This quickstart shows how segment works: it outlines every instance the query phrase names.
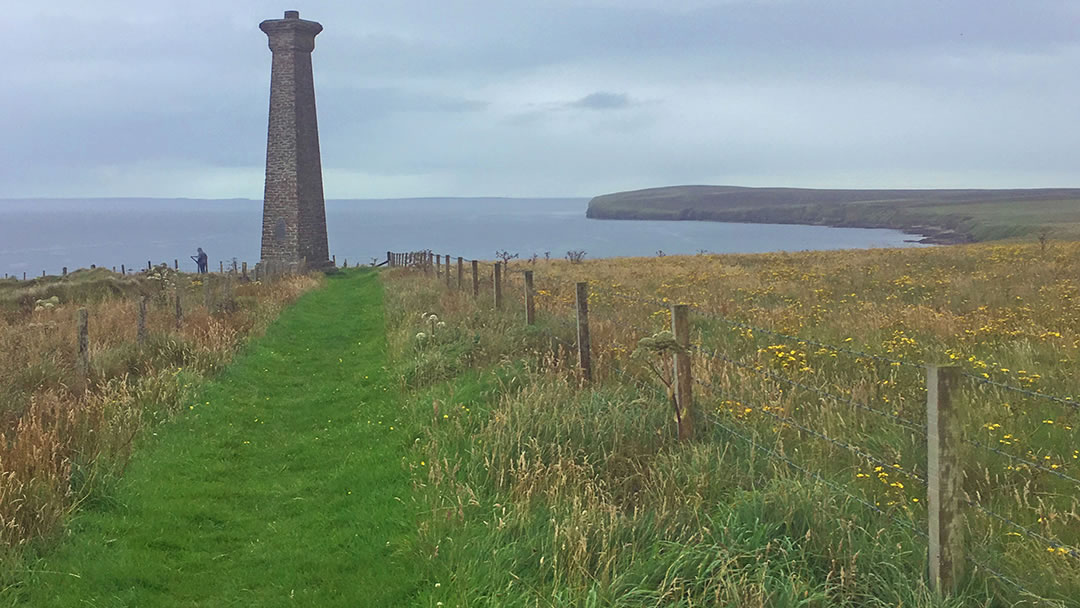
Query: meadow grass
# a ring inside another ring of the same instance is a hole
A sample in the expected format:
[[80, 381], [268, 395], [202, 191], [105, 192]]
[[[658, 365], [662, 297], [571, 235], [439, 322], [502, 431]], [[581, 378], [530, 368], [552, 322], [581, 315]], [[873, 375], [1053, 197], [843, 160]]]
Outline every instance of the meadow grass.
[[[1080, 243], [1035, 244], [776, 254], [520, 263], [507, 274], [506, 308], [494, 312], [486, 283], [480, 299], [413, 270], [387, 272], [389, 341], [416, 417], [427, 421], [411, 462], [422, 519], [419, 552], [433, 578], [419, 605], [470, 606], [1080, 606], [1080, 561], [1068, 551], [1080, 545], [1080, 486], [1053, 473], [1080, 477], [1075, 407], [982, 384], [979, 378], [1071, 398], [1080, 394], [1074, 368], [1080, 340], [1080, 305], [1076, 304]], [[973, 565], [952, 599], [939, 600], [927, 589], [925, 528], [926, 472], [924, 369], [926, 362], [958, 364], [969, 375], [957, 396], [964, 439], [997, 449], [997, 453], [966, 443], [962, 456], [964, 499], [1009, 519], [1022, 529], [965, 504], [963, 523], [967, 555], [1024, 585], [1026, 593]], [[672, 301], [693, 304], [692, 333], [699, 433], [696, 442], [675, 441], [664, 359], [638, 351], [638, 341], [668, 327]], [[589, 281], [595, 383], [583, 384], [574, 372], [573, 282]], [[519, 270], [535, 271], [540, 325], [524, 327]], [[797, 423], [838, 441], [832, 444], [795, 427]], [[839, 346], [831, 349], [779, 333]]]
[[[0, 283], [0, 588], [12, 583], [8, 566], [49, 550], [71, 513], [109, 498], [142, 435], [178, 414], [198, 384], [221, 371], [247, 338], [259, 334], [289, 302], [320, 283], [316, 277], [293, 277], [271, 282], [244, 282], [232, 277], [183, 275], [161, 265], [149, 272], [127, 277], [102, 269], [75, 271], [65, 276], [23, 281], [8, 280]], [[89, 310], [89, 376], [77, 375], [76, 315], [79, 308]], [[146, 343], [136, 342], [136, 314], [139, 297], [150, 298]], [[184, 320], [177, 326], [174, 297], [180, 296]]]
[[124, 479], [109, 500], [86, 510], [73, 519], [70, 535], [48, 557], [29, 566], [19, 582], [0, 595], [18, 606], [409, 606], [418, 570], [406, 554], [415, 525], [408, 508], [409, 478], [401, 463], [415, 439], [401, 423], [398, 393], [387, 368], [381, 289], [375, 272], [351, 270], [328, 278], [325, 288], [306, 294], [213, 381], [199, 387], [174, 423], [159, 427], [137, 452]]

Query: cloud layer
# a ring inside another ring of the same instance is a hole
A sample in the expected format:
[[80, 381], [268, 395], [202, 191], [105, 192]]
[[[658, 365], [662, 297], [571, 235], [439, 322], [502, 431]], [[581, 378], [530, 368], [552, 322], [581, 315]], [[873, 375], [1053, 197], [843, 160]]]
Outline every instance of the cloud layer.
[[[618, 190], [681, 183], [842, 187], [1079, 186], [1073, 142], [1080, 141], [1080, 6], [1071, 1], [1010, 3], [917, 1], [903, 2], [760, 0], [589, 0], [345, 3], [322, 0], [300, 6], [302, 15], [325, 25], [313, 55], [327, 196], [341, 198], [446, 195], [585, 196]], [[284, 6], [259, 0], [130, 3], [59, 1], [7, 6], [0, 48], [9, 58], [0, 88], [0, 196], [128, 196], [261, 197], [270, 54], [257, 22], [280, 16]]]

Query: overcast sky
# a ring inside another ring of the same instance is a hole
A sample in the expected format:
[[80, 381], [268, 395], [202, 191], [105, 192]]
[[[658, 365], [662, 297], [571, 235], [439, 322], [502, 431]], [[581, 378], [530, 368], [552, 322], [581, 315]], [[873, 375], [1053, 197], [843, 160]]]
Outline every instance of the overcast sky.
[[313, 54], [326, 196], [332, 198], [435, 196], [589, 196], [614, 191], [685, 183], [825, 187], [1009, 187], [1080, 186], [1080, 1], [762, 0], [396, 0], [384, 2], [223, 0], [53, 0], [5, 3], [0, 28], [0, 149], [0, 198], [69, 196], [262, 197], [270, 56], [259, 22], [293, 8], [324, 25]]

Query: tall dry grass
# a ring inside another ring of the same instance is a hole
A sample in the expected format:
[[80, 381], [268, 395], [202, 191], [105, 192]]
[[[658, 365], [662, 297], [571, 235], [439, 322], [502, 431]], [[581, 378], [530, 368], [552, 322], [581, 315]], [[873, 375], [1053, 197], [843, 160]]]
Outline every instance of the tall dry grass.
[[[64, 278], [0, 284], [0, 559], [14, 557], [36, 543], [54, 536], [72, 511], [87, 501], [106, 498], [112, 483], [122, 474], [137, 438], [145, 428], [169, 419], [181, 410], [196, 385], [225, 366], [244, 341], [261, 332], [292, 301], [321, 282], [315, 276], [293, 276], [270, 282], [245, 282], [233, 277], [182, 275], [161, 267], [136, 277], [122, 277], [103, 270], [75, 272]], [[89, 377], [77, 375], [77, 311], [84, 306], [89, 311]], [[148, 338], [141, 347], [136, 340], [137, 305], [140, 297], [149, 297]], [[179, 293], [184, 317], [178, 327], [173, 301]], [[59, 301], [54, 305], [46, 301], [54, 295]]]
[[[450, 413], [452, 423], [434, 422], [420, 443], [421, 485], [431, 515], [427, 522], [432, 563], [483, 574], [477, 580], [517, 586], [527, 597], [559, 605], [938, 605], [925, 586], [925, 542], [904, 526], [926, 529], [926, 440], [891, 417], [902, 417], [916, 429], [925, 425], [925, 381], [921, 363], [953, 363], [971, 375], [957, 396], [963, 437], [999, 451], [964, 445], [964, 499], [1009, 518], [1023, 529], [966, 505], [964, 515], [968, 554], [1064, 605], [1080, 588], [1080, 566], [1066, 551], [1027, 534], [1032, 531], [1072, 548], [1080, 547], [1080, 487], [1052, 473], [1080, 476], [1079, 412], [1070, 406], [981, 384], [979, 378], [1070, 398], [1080, 396], [1080, 380], [1074, 370], [1080, 339], [1080, 243], [1054, 243], [781, 254], [512, 263], [502, 312], [492, 311], [489, 282], [478, 300], [413, 271], [388, 273], [391, 347], [403, 363], [403, 382]], [[663, 358], [638, 354], [639, 340], [669, 327], [671, 302], [691, 303], [699, 441], [686, 446], [675, 442], [666, 388], [645, 362], [668, 374]], [[573, 373], [573, 283], [589, 282], [595, 384], [583, 387]], [[1025, 605], [1025, 595], [979, 568], [972, 567], [963, 601], [976, 605]], [[535, 270], [540, 326], [523, 328], [522, 269]], [[436, 313], [446, 327], [419, 341], [419, 313]], [[465, 390], [478, 369], [497, 386]], [[844, 491], [836, 492], [775, 456], [822, 476]], [[491, 572], [496, 566], [514, 572], [521, 581]], [[836, 444], [800, 430], [800, 425], [840, 442]], [[470, 550], [488, 555], [487, 564], [468, 556]], [[850, 350], [910, 363], [898, 365]], [[841, 347], [819, 347], [806, 338]]]

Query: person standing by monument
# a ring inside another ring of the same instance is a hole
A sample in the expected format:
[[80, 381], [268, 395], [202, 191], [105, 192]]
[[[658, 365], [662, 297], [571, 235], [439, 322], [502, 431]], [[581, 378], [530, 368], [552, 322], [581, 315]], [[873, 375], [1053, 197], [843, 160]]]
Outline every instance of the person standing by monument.
[[190, 258], [197, 262], [197, 274], [204, 274], [208, 272], [208, 256], [200, 246], [197, 250], [197, 255]]

